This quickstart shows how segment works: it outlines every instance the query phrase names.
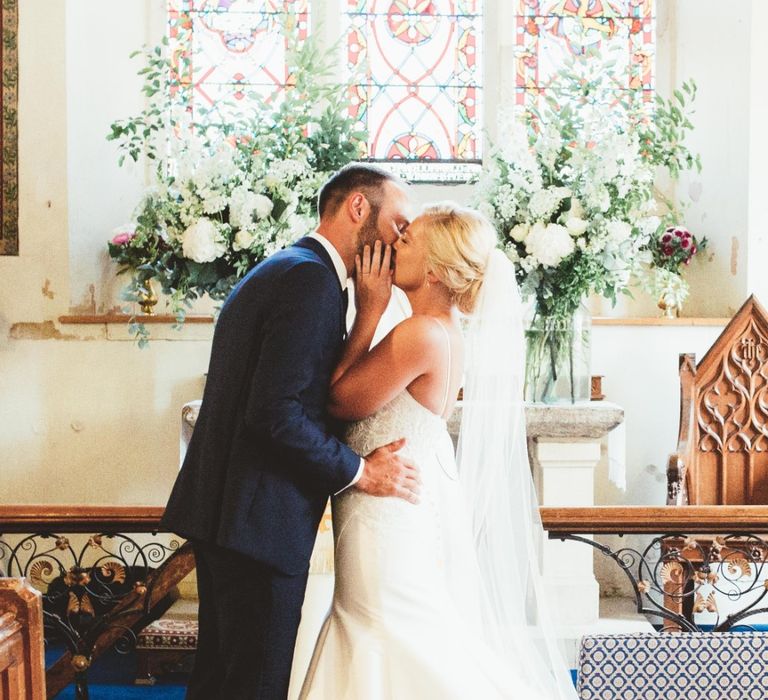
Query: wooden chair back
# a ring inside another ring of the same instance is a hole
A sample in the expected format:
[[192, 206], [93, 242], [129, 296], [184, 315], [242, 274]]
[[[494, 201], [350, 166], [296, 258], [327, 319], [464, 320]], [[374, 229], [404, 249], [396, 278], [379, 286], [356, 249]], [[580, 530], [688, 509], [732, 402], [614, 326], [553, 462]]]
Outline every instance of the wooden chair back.
[[15, 578], [0, 578], [0, 697], [4, 700], [40, 700], [46, 697], [43, 636], [43, 618], [41, 594], [30, 586], [25, 579]]
[[768, 314], [754, 296], [750, 296], [700, 362], [696, 364], [694, 354], [681, 354], [679, 364], [681, 396], [680, 424], [677, 452], [671, 455], [668, 466], [668, 505], [751, 505], [768, 504]]

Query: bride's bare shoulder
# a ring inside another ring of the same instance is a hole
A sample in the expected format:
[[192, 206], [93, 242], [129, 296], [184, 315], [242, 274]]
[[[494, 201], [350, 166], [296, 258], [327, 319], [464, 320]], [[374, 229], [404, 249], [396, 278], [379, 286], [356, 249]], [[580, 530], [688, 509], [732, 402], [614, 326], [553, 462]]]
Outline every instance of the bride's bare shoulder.
[[444, 331], [441, 329], [440, 322], [431, 316], [422, 314], [416, 314], [404, 320], [392, 329], [393, 340], [400, 344], [413, 344], [424, 345], [430, 347], [437, 343], [444, 342]]

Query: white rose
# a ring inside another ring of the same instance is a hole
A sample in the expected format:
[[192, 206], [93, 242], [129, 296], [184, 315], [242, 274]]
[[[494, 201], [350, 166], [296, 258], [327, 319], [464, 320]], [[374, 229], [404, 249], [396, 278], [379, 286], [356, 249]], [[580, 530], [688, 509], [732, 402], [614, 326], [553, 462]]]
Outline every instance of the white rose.
[[264, 195], [258, 194], [253, 197], [252, 203], [258, 219], [262, 219], [265, 218], [271, 214], [273, 207], [273, 203], [271, 199]]
[[253, 231], [246, 229], [240, 229], [234, 238], [233, 245], [234, 250], [246, 250], [250, 248], [255, 239]]
[[509, 232], [509, 237], [518, 242], [524, 242], [529, 233], [530, 229], [529, 224], [524, 223], [520, 223], [512, 227], [512, 228]]
[[628, 239], [631, 235], [632, 231], [632, 227], [626, 222], [618, 220], [610, 220], [606, 226], [606, 229], [610, 240], [614, 243], [620, 243]]
[[578, 217], [572, 216], [566, 220], [565, 225], [570, 235], [576, 238], [582, 235], [586, 230], [588, 226], [588, 222]]
[[199, 263], [212, 262], [223, 255], [227, 250], [226, 244], [213, 221], [205, 217], [201, 217], [186, 229], [182, 235], [182, 249], [184, 257]]
[[556, 267], [561, 261], [575, 251], [575, 244], [567, 229], [563, 226], [556, 224], [545, 225], [538, 221], [531, 229], [525, 244], [527, 252], [532, 255], [545, 267]]

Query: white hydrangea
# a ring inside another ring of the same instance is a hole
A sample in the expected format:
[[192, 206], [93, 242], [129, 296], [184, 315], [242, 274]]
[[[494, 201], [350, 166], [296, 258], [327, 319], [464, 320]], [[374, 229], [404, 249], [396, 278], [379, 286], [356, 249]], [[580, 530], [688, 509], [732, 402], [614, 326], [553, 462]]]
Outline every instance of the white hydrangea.
[[226, 242], [214, 222], [206, 217], [201, 217], [186, 229], [182, 235], [182, 250], [184, 257], [199, 263], [212, 262], [224, 255], [227, 249]]
[[290, 159], [278, 160], [273, 162], [264, 178], [264, 183], [268, 188], [275, 189], [288, 186], [290, 182], [308, 173], [310, 169], [306, 160]]
[[619, 244], [630, 238], [632, 231], [631, 225], [624, 221], [618, 220], [611, 220], [606, 225], [606, 229], [610, 243]]
[[263, 219], [270, 215], [273, 208], [273, 204], [272, 200], [264, 195], [252, 192], [247, 185], [240, 185], [233, 190], [229, 199], [230, 219], [230, 223], [236, 228], [246, 227], [252, 223], [254, 219], [254, 214], [257, 219]]
[[509, 184], [502, 184], [497, 191], [495, 201], [495, 205], [501, 219], [505, 220], [513, 218], [517, 212], [517, 203], [514, 190]]
[[205, 188], [198, 193], [202, 201], [202, 209], [205, 214], [215, 214], [221, 212], [226, 206], [228, 202], [228, 199], [223, 191], [218, 191], [212, 188]]
[[534, 219], [549, 219], [563, 200], [570, 195], [570, 189], [562, 187], [549, 187], [538, 191], [533, 194], [528, 204], [528, 209], [530, 216]]
[[575, 244], [567, 229], [563, 226], [551, 223], [546, 225], [541, 221], [533, 225], [525, 242], [526, 252], [535, 258], [545, 267], [556, 267], [561, 261], [575, 251]]

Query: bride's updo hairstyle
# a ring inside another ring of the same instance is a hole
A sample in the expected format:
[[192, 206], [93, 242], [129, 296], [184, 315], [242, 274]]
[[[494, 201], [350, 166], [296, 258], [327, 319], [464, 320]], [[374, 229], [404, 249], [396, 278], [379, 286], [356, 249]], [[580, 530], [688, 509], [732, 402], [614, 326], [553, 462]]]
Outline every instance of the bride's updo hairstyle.
[[482, 284], [486, 267], [491, 253], [498, 243], [497, 235], [491, 223], [478, 212], [448, 202], [427, 206], [420, 215], [425, 228], [427, 247], [427, 266], [448, 289], [457, 308], [464, 314], [473, 314]]

